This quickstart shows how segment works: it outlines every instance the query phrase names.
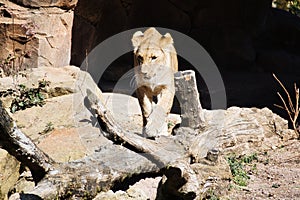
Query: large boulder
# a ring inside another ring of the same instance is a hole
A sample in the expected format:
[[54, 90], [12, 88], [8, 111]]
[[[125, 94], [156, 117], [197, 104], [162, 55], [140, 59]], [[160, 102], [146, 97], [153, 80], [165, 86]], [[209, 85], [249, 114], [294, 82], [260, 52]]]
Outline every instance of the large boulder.
[[[293, 15], [285, 11], [273, 9], [271, 0], [247, 0], [242, 2], [235, 0], [223, 1], [219, 0], [210, 2], [191, 0], [182, 2], [177, 0], [166, 0], [149, 2], [145, 0], [124, 0], [107, 2], [97, 1], [79, 1], [78, 5], [75, 10], [76, 15], [73, 42], [72, 64], [80, 65], [86, 55], [86, 52], [90, 52], [94, 46], [110, 36], [127, 29], [141, 27], [154, 26], [168, 28], [178, 30], [192, 37], [203, 46], [212, 56], [214, 60], [221, 69], [226, 70], [261, 71], [276, 71], [281, 72], [287, 68], [292, 72], [299, 63], [299, 53], [297, 49], [299, 45], [299, 17]], [[115, 80], [122, 76], [124, 66], [131, 64], [127, 59], [120, 59], [105, 77], [109, 80]], [[286, 66], [283, 67], [284, 62]]]
[[[109, 140], [105, 137], [107, 133], [101, 128], [86, 99], [87, 88], [94, 92], [106, 106], [121, 129], [138, 134], [142, 132], [142, 118], [137, 99], [127, 95], [119, 94], [103, 94], [89, 74], [73, 66], [69, 66], [60, 68], [42, 67], [25, 72], [26, 77], [19, 77], [18, 82], [30, 88], [37, 85], [38, 80], [45, 79], [51, 83], [45, 90], [46, 104], [41, 107], [33, 107], [11, 114], [20, 129], [36, 143], [38, 147], [56, 161], [62, 163], [76, 162], [80, 163], [86, 159], [96, 160], [102, 163], [105, 168], [116, 170], [120, 172], [126, 172], [126, 176], [133, 174], [144, 174], [148, 172], [158, 172], [157, 166], [142, 155], [126, 145], [120, 145]], [[224, 156], [234, 153], [238, 156], [258, 152], [264, 152], [272, 148], [280, 147], [282, 142], [295, 137], [295, 133], [288, 129], [288, 122], [268, 109], [230, 107], [226, 110], [203, 110], [204, 115], [207, 126], [205, 130], [195, 135], [194, 131], [186, 127], [179, 127], [170, 138], [157, 138], [157, 144], [164, 141], [168, 143], [160, 143], [169, 151], [176, 154], [182, 150], [180, 146], [188, 147], [189, 151], [193, 158], [192, 167], [202, 188], [205, 189], [213, 177], [226, 182], [232, 177]], [[99, 194], [98, 199], [106, 198], [133, 197], [155, 196], [155, 188], [159, 188], [166, 183], [164, 179], [160, 179], [160, 174], [156, 173], [157, 178], [143, 182], [143, 186], [150, 184], [151, 191], [147, 195], [140, 186], [136, 185], [125, 192], [118, 192], [114, 195], [112, 192]], [[31, 191], [33, 185], [32, 180], [28, 182], [21, 177], [11, 191]], [[15, 87], [14, 80], [9, 77], [0, 79], [0, 91]], [[19, 176], [18, 162], [8, 159], [15, 165], [11, 169], [15, 175], [10, 184], [4, 186], [9, 189]], [[208, 155], [213, 149], [221, 153], [217, 161], [213, 161]], [[5, 167], [10, 163], [5, 160]], [[118, 189], [117, 183], [113, 189]], [[22, 173], [23, 178], [27, 173]], [[3, 181], [7, 182], [8, 177]]]
[[[23, 72], [26, 76], [18, 78], [18, 83], [24, 85], [28, 88], [37, 87], [38, 81], [44, 79], [50, 82], [49, 86], [43, 90], [43, 94], [46, 98], [45, 105], [28, 108], [11, 114], [21, 131], [27, 135], [40, 149], [51, 157], [55, 162], [65, 163], [76, 160], [82, 159], [85, 157], [101, 151], [100, 156], [102, 161], [120, 170], [131, 171], [140, 171], [146, 165], [150, 169], [156, 167], [152, 163], [145, 158], [121, 146], [116, 146], [109, 140], [105, 138], [97, 120], [86, 104], [86, 90], [89, 89], [94, 92], [107, 103], [110, 110], [114, 111], [113, 116], [121, 120], [121, 124], [122, 128], [140, 133], [142, 124], [141, 112], [139, 108], [137, 99], [128, 97], [124, 95], [103, 94], [98, 88], [91, 76], [87, 73], [74, 66], [67, 66], [59, 68], [45, 67], [34, 68], [26, 72]], [[2, 195], [7, 195], [8, 190], [19, 192], [32, 187], [32, 178], [28, 181], [19, 176], [19, 163], [13, 157], [6, 154], [2, 154], [0, 148], [0, 182]], [[10, 88], [15, 90], [15, 83], [12, 77], [0, 78], [0, 91], [4, 91]], [[8, 96], [0, 98], [3, 102], [8, 111], [12, 99]], [[124, 169], [123, 157], [129, 159]], [[135, 121], [134, 125], [130, 126], [129, 123]]]

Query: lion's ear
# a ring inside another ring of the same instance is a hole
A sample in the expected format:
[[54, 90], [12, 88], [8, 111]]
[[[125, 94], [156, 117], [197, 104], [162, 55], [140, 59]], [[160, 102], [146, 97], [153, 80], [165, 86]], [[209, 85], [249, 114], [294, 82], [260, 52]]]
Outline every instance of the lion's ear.
[[137, 31], [136, 34], [135, 32], [131, 40], [132, 42], [133, 47], [136, 48], [140, 45], [141, 41], [142, 40], [144, 35], [141, 31]]
[[174, 43], [173, 40], [172, 36], [168, 33], [166, 33], [166, 34], [162, 36], [161, 41], [162, 43], [166, 45], [173, 44]]

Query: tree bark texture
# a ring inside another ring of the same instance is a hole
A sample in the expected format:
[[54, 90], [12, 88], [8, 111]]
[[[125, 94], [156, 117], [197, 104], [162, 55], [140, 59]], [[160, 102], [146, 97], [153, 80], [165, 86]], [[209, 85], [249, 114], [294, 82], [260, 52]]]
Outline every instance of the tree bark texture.
[[2, 148], [15, 157], [21, 162], [27, 166], [28, 166], [32, 173], [34, 177], [35, 181], [39, 181], [50, 169], [53, 162], [53, 160], [36, 146], [26, 135], [22, 133], [20, 129], [16, 125], [16, 124], [9, 115], [7, 111], [3, 108], [1, 100], [0, 102], [0, 144]]
[[182, 127], [188, 127], [194, 129], [198, 129], [203, 130], [205, 127], [205, 122], [203, 114], [202, 107], [200, 102], [199, 95], [197, 87], [196, 82], [195, 72], [191, 70], [186, 70], [188, 71], [180, 71], [176, 73], [175, 74], [175, 82], [176, 96], [180, 104], [181, 110], [182, 123], [181, 124]]

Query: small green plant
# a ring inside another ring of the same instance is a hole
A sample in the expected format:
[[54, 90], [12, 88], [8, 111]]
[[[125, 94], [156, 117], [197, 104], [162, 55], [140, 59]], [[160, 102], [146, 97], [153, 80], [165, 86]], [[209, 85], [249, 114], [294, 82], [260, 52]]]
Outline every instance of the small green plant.
[[21, 85], [16, 86], [16, 89], [9, 89], [5, 91], [0, 91], [0, 97], [5, 97], [9, 95], [13, 97], [13, 99], [10, 108], [11, 113], [14, 113], [19, 110], [24, 110], [31, 107], [36, 106], [42, 106], [45, 104], [44, 100], [45, 98], [43, 94], [42, 95], [42, 91], [45, 87], [49, 86], [50, 82], [43, 79], [44, 80], [39, 81], [38, 86], [39, 87], [33, 88], [28, 88], [24, 85], [20, 84]]
[[45, 129], [39, 134], [46, 134], [52, 131], [53, 129], [54, 131], [54, 124], [52, 122], [48, 122], [50, 123], [47, 123]]
[[174, 126], [174, 123], [172, 122], [168, 122], [167, 126], [168, 128], [169, 129]]
[[234, 183], [240, 186], [247, 186], [248, 182], [248, 181], [250, 178], [244, 168], [245, 163], [246, 164], [249, 164], [255, 160], [258, 161], [257, 154], [253, 153], [255, 154], [248, 155], [250, 156], [237, 157], [234, 155], [228, 157], [227, 159], [233, 178]]
[[242, 157], [241, 160], [243, 163], [247, 163], [248, 164], [254, 161], [258, 161], [258, 158], [256, 153], [255, 153], [251, 154], [252, 155]]
[[272, 188], [279, 188], [280, 186], [280, 184], [274, 183], [272, 186]]

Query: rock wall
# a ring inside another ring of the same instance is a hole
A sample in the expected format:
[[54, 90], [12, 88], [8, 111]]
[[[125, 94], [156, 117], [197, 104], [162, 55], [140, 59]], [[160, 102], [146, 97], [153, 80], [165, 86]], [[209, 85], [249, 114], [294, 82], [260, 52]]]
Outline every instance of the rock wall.
[[0, 2], [0, 50], [0, 60], [7, 59], [10, 55], [16, 57], [15, 62], [15, 66], [22, 69], [34, 67], [40, 67], [44, 66], [53, 67], [61, 67], [69, 64], [71, 56], [71, 41], [73, 21], [73, 11], [69, 9], [74, 7], [77, 1], [33, 1], [21, 0], [9, 1], [5, 0]]

